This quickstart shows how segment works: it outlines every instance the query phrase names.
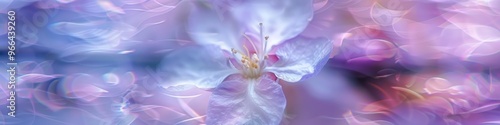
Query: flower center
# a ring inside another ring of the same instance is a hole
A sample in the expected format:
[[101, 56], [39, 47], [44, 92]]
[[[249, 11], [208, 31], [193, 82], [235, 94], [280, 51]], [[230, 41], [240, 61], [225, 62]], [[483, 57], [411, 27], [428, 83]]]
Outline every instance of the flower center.
[[243, 35], [250, 43], [254, 51], [256, 52], [252, 53], [248, 49], [244, 44], [243, 47], [246, 51], [242, 52], [233, 48], [231, 50], [234, 57], [241, 66], [241, 71], [245, 78], [254, 79], [256, 79], [260, 77], [265, 66], [265, 61], [267, 58], [266, 45], [269, 38], [268, 36], [264, 37], [263, 38], [262, 31], [262, 23], [260, 23], [260, 41], [264, 41], [260, 50], [255, 45], [255, 44], [247, 35]]

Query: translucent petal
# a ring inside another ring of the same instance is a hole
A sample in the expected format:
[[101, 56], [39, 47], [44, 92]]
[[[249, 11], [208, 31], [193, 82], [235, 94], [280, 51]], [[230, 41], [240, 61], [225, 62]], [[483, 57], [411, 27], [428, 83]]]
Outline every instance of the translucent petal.
[[476, 25], [464, 24], [463, 29], [469, 35], [477, 40], [484, 42], [499, 42], [500, 40], [500, 32], [497, 28], [489, 26], [483, 25]]
[[353, 125], [394, 125], [391, 122], [383, 120], [370, 120], [362, 117], [356, 116], [353, 115], [351, 111], [348, 111], [348, 112], [344, 114], [344, 118], [345, 118], [348, 124]]
[[103, 97], [103, 94], [110, 92], [98, 86], [96, 83], [99, 83], [95, 77], [91, 75], [82, 73], [79, 73], [77, 74], [70, 75], [63, 80], [59, 85], [58, 83], [58, 93], [61, 93], [64, 97], [72, 99], [78, 99], [86, 102], [90, 102], [95, 100], [99, 98], [99, 97]]
[[244, 79], [243, 77], [238, 75], [222, 83], [219, 87], [214, 90], [210, 99], [207, 117], [207, 124], [219, 125], [223, 124], [234, 125], [276, 125], [280, 123], [284, 110], [286, 102], [281, 86], [267, 76], [263, 76], [257, 80]]
[[488, 104], [474, 109], [464, 112], [470, 114], [471, 114], [484, 112], [493, 110], [497, 108], [498, 108], [498, 107], [500, 104], [500, 103], [494, 103], [492, 104]]
[[235, 2], [230, 5], [229, 11], [236, 19], [245, 24], [249, 31], [258, 35], [260, 34], [260, 28], [259, 23], [262, 23], [263, 25], [262, 31], [264, 36], [270, 36], [267, 47], [268, 51], [272, 46], [277, 45], [285, 40], [293, 38], [304, 30], [309, 22], [312, 18], [313, 14], [313, 8], [312, 1], [308, 0], [275, 0], [271, 1], [267, 0], [254, 0], [250, 1], [242, 1], [239, 3]]
[[172, 52], [164, 58], [157, 70], [157, 72], [163, 82], [161, 85], [166, 88], [170, 86], [181, 85], [188, 85], [186, 84], [194, 85], [200, 88], [214, 88], [219, 84], [229, 75], [238, 71], [233, 69], [227, 64], [227, 60], [224, 56], [221, 50], [214, 46], [188, 46], [190, 47], [181, 48]]
[[279, 59], [275, 64], [266, 68], [266, 71], [273, 72], [280, 79], [284, 80], [288, 82], [297, 82], [307, 78], [318, 72], [324, 65], [328, 59], [333, 47], [331, 40], [321, 38], [317, 39], [299, 38], [301, 37], [290, 40], [277, 48], [276, 54]]
[[21, 76], [18, 78], [20, 82], [19, 83], [19, 84], [26, 83], [37, 83], [44, 82], [57, 78], [57, 75], [49, 75], [33, 73], [29, 73], [31, 74], [26, 74]]
[[188, 21], [189, 25], [188, 26], [188, 30], [189, 34], [194, 41], [200, 44], [216, 45], [225, 50], [229, 51], [233, 48], [240, 50], [242, 50], [242, 43], [239, 38], [242, 36], [242, 32], [239, 27], [236, 21], [233, 20], [230, 15], [220, 15], [215, 10], [210, 8], [205, 5], [199, 5], [194, 7]]

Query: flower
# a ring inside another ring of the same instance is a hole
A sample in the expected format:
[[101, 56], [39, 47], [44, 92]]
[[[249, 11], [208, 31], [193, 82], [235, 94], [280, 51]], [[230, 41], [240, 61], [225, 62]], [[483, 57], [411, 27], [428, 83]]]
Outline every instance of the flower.
[[324, 65], [329, 58], [333, 46], [330, 40], [323, 38], [307, 38], [298, 36], [305, 28], [311, 19], [313, 14], [312, 1], [299, 1], [277, 0], [273, 1], [257, 0], [253, 1], [224, 2], [218, 1], [210, 3], [193, 3], [193, 7], [189, 17], [187, 30], [191, 38], [198, 44], [175, 50], [164, 58], [157, 71], [162, 76], [164, 81], [161, 85], [165, 88], [182, 85], [193, 85], [200, 88], [212, 89], [206, 120], [207, 124], [280, 124], [286, 102], [281, 86], [277, 83], [278, 79], [288, 82], [299, 82], [317, 73]]

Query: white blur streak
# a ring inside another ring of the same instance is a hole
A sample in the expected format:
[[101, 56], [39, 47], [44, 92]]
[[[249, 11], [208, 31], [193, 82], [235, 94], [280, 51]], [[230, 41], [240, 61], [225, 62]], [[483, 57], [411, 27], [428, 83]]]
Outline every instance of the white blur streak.
[[[174, 125], [178, 125], [181, 124], [181, 125], [187, 122], [193, 121], [194, 120], [199, 121], [203, 121], [203, 119], [207, 116], [203, 115], [205, 116], [200, 116], [187, 119], [180, 121], [174, 124]], [[205, 124], [201, 124], [199, 125], [203, 125]]]
[[[120, 6], [122, 12], [124, 14], [108, 14], [109, 18], [119, 21], [134, 27], [136, 30], [127, 35], [128, 39], [144, 31], [146, 28], [154, 26], [161, 26], [160, 24], [166, 23], [165, 21], [176, 17], [173, 17], [177, 14], [169, 13], [179, 6], [180, 0], [148, 0], [150, 1], [142, 0], [133, 1], [131, 0], [124, 1], [120, 1], [125, 4]], [[151, 33], [166, 33], [164, 32], [148, 32]], [[164, 27], [167, 28], [172, 28], [170, 27]]]
[[55, 0], [58, 1], [60, 3], [65, 3], [63, 4], [74, 2], [76, 0]]
[[[188, 105], [182, 100], [181, 99], [177, 99], [178, 101], [178, 102], [184, 111], [189, 115], [194, 118], [200, 117], [200, 115]], [[202, 119], [197, 119], [198, 121], [203, 123], [205, 121]]]
[[347, 111], [349, 112], [344, 113], [344, 115], [343, 115], [345, 119], [349, 125], [393, 125], [393, 124], [387, 121], [381, 120], [371, 120], [364, 118], [363, 118], [359, 116], [354, 116], [351, 111]]
[[123, 10], [119, 7], [115, 6], [111, 1], [107, 0], [97, 0], [97, 4], [101, 6], [104, 9], [108, 11], [114, 12], [122, 14], [126, 13], [123, 11], [125, 10]]
[[378, 3], [375, 3], [372, 7], [370, 11], [370, 16], [373, 21], [377, 24], [381, 26], [390, 26], [397, 22], [401, 19], [401, 17], [405, 15], [407, 13], [404, 11], [394, 10], [387, 8], [384, 7]]
[[123, 39], [122, 35], [129, 31], [133, 31], [135, 29], [131, 26], [126, 24], [120, 23], [116, 23], [104, 21], [90, 21], [85, 23], [67, 22], [59, 22], [51, 25], [50, 29], [54, 32], [63, 35], [67, 35], [75, 37], [80, 38], [92, 45], [99, 46], [106, 46], [112, 48], [118, 46]]

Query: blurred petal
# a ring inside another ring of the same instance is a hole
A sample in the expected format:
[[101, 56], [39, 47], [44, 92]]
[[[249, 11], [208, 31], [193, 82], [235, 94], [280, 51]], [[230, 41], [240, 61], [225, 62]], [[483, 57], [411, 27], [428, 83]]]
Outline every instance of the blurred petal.
[[121, 35], [134, 30], [134, 28], [128, 24], [118, 23], [107, 21], [90, 21], [85, 23], [65, 22], [58, 22], [53, 24], [48, 28], [54, 33], [62, 35], [67, 35], [75, 37], [80, 38], [89, 44], [94, 46], [95, 48], [99, 48], [99, 47], [103, 49], [108, 48], [113, 48], [119, 46], [121, 41], [126, 37]]
[[[468, 57], [474, 56], [488, 56], [493, 55], [499, 52], [500, 52], [500, 49], [499, 51], [498, 46], [500, 46], [500, 42], [482, 42], [484, 43], [479, 43], [472, 45], [469, 46], [470, 49]], [[466, 43], [465, 45], [467, 45]]]
[[488, 111], [496, 109], [500, 104], [500, 103], [493, 103], [495, 104], [490, 104], [479, 107], [466, 112], [464, 113], [468, 113], [470, 114], [475, 113], [479, 113]]
[[242, 50], [242, 43], [239, 39], [242, 34], [241, 30], [239, 28], [238, 24], [228, 15], [219, 15], [214, 9], [210, 8], [205, 5], [197, 5], [193, 10], [190, 16], [188, 23], [188, 30], [189, 34], [197, 43], [201, 44], [216, 45], [220, 47], [225, 50], [229, 51], [233, 48], [240, 50]]
[[139, 117], [139, 118], [150, 121], [156, 121], [166, 124], [164, 123], [168, 123], [173, 124], [171, 123], [187, 115], [180, 112], [179, 112], [174, 109], [165, 106], [149, 105], [139, 105], [137, 106], [132, 106], [132, 107], [129, 112], [140, 114]]
[[482, 25], [465, 25], [465, 23], [463, 27], [462, 25], [464, 31], [472, 37], [476, 39], [477, 40], [484, 42], [496, 42], [500, 41], [500, 31], [493, 27]]
[[244, 124], [259, 125], [276, 125], [280, 123], [285, 106], [286, 101], [281, 87], [279, 84], [272, 80], [267, 76], [262, 76], [261, 79], [255, 80], [249, 80], [243, 79], [243, 77], [238, 75], [234, 78], [222, 83], [218, 88], [214, 90], [213, 94], [210, 99], [208, 112], [207, 115], [207, 124], [212, 124], [216, 125], [223, 124], [240, 125]]
[[276, 54], [279, 59], [275, 64], [267, 68], [268, 71], [275, 73], [277, 77], [288, 82], [297, 82], [309, 77], [314, 74], [318, 72], [324, 65], [328, 59], [333, 47], [333, 45], [331, 41], [327, 39], [315, 39], [297, 38], [285, 43], [277, 48]]
[[227, 64], [227, 60], [224, 56], [221, 50], [214, 46], [189, 46], [172, 52], [164, 58], [157, 71], [163, 81], [162, 86], [166, 87], [178, 85], [192, 84], [200, 88], [214, 88], [219, 84], [229, 75], [237, 72], [237, 70], [233, 69]]
[[351, 111], [349, 111], [343, 115], [349, 125], [393, 125], [392, 123], [384, 120], [371, 120], [357, 116], [354, 116]]
[[79, 99], [83, 101], [90, 102], [97, 99], [103, 95], [104, 94], [109, 92], [95, 85], [100, 83], [99, 82], [96, 78], [88, 74], [80, 73], [76, 74], [74, 74], [69, 76], [64, 79], [62, 83], [58, 85], [59, 92], [63, 94], [64, 97], [72, 99]]
[[49, 80], [51, 80], [58, 77], [56, 76], [58, 75], [49, 75], [33, 73], [34, 74], [26, 74], [19, 77], [20, 83], [34, 83], [45, 82]]
[[240, 3], [235, 2], [230, 4], [229, 12], [237, 19], [242, 23], [247, 25], [248, 30], [258, 36], [260, 32], [259, 22], [263, 24], [262, 32], [264, 36], [270, 36], [268, 43], [268, 50], [273, 46], [285, 41], [285, 40], [293, 38], [304, 30], [312, 18], [313, 14], [313, 8], [312, 1], [308, 0], [275, 0], [271, 1], [267, 0], [254, 0], [250, 1], [243, 1]]

